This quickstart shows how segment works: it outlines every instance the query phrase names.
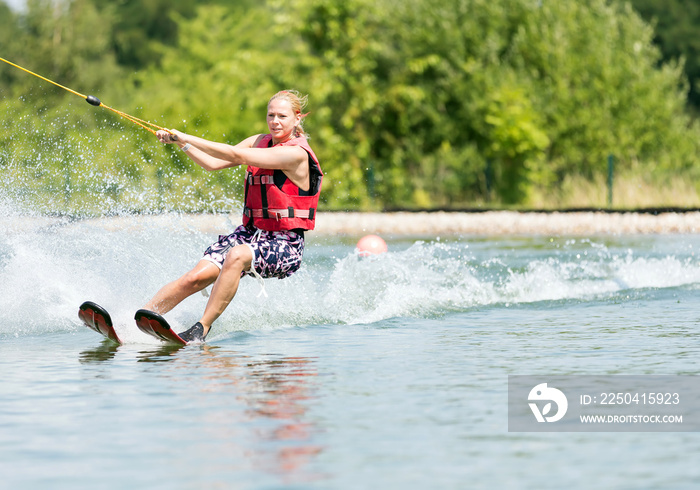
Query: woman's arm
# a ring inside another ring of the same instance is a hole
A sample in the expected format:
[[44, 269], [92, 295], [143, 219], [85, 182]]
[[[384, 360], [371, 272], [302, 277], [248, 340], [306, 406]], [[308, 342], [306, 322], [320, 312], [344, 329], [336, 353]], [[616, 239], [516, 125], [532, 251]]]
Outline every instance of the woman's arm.
[[248, 138], [235, 145], [214, 142], [175, 130], [171, 130], [172, 134], [166, 131], [158, 131], [157, 136], [162, 143], [176, 143], [181, 149], [188, 144], [191, 145], [186, 153], [192, 160], [206, 170], [213, 171], [240, 165], [250, 165], [261, 168], [274, 169], [280, 169], [288, 173], [297, 174], [300, 167], [305, 167], [307, 162], [307, 152], [298, 146], [263, 148], [255, 148], [255, 143], [261, 136], [255, 135]]
[[[186, 153], [190, 159], [203, 168], [208, 171], [214, 171], [235, 166], [241, 164], [225, 158], [221, 158], [215, 154], [213, 155], [204, 149], [210, 147], [206, 143], [222, 147], [231, 146], [220, 143], [214, 143], [204, 139], [189, 135], [176, 130], [165, 131], [161, 130], [155, 134], [161, 142], [167, 144], [175, 144], [182, 149], [187, 146]], [[259, 136], [257, 135], [248, 138], [239, 143], [236, 146], [248, 147], [253, 145], [255, 141]]]

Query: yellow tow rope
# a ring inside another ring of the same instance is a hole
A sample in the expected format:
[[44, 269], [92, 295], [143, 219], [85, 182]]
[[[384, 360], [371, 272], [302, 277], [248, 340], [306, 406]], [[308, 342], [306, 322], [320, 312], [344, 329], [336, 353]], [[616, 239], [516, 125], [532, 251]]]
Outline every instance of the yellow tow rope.
[[85, 95], [57, 83], [7, 60], [0, 57], [0, 60], [27, 73], [35, 76], [41, 79], [65, 90], [84, 99], [91, 105], [104, 108], [110, 110], [124, 118], [151, 132], [155, 135], [156, 133], [155, 129], [165, 130], [172, 134], [169, 130], [152, 123], [140, 119], [108, 106], [103, 103], [96, 97], [92, 95]]

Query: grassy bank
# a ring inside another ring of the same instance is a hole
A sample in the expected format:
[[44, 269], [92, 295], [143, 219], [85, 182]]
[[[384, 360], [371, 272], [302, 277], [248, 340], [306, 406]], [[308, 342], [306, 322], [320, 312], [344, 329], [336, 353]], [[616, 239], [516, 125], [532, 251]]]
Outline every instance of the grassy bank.
[[683, 208], [700, 208], [700, 194], [698, 190], [697, 181], [689, 175], [675, 175], [670, 177], [658, 178], [640, 175], [626, 175], [615, 178], [612, 190], [612, 206], [609, 205], [609, 190], [606, 180], [602, 177], [592, 181], [579, 178], [566, 178], [558, 191], [547, 194], [541, 194], [534, 199], [531, 207], [543, 209], [566, 209], [583, 207], [594, 208], [632, 209], [674, 207]]

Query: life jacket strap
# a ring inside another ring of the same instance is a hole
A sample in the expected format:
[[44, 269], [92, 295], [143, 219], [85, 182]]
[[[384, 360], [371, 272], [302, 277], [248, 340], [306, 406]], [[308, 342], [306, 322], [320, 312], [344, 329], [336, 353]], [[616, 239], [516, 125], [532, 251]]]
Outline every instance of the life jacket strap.
[[247, 181], [249, 185], [270, 185], [274, 184], [274, 180], [272, 175], [253, 176], [250, 172], [247, 176]]
[[244, 215], [250, 218], [265, 218], [266, 213], [268, 218], [273, 218], [277, 220], [284, 218], [314, 219], [316, 208], [302, 209], [295, 209], [291, 207], [284, 209], [253, 209], [245, 207], [243, 211]]

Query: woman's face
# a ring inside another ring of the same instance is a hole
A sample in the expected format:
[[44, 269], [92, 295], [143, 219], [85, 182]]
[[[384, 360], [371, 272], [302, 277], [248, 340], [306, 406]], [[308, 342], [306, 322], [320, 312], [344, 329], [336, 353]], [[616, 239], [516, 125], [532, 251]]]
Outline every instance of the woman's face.
[[301, 115], [294, 113], [290, 102], [284, 99], [277, 98], [271, 101], [268, 106], [267, 117], [267, 122], [270, 133], [273, 138], [273, 143], [278, 143], [286, 141], [294, 137], [294, 131], [301, 119]]

